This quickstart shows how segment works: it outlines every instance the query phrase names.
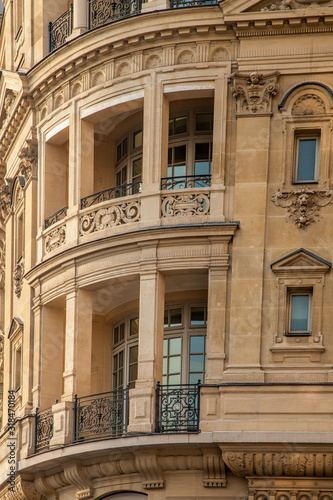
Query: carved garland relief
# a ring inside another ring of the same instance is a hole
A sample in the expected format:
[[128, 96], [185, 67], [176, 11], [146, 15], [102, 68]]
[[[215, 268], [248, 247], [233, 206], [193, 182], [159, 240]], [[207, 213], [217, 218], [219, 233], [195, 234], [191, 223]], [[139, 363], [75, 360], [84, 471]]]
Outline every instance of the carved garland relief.
[[292, 219], [298, 228], [304, 229], [310, 224], [318, 221], [320, 217], [320, 208], [332, 203], [333, 203], [333, 190], [314, 190], [307, 188], [301, 188], [301, 189], [278, 191], [272, 195], [272, 201], [276, 206], [286, 208], [288, 213], [288, 218]]
[[46, 253], [48, 253], [57, 248], [65, 243], [66, 239], [66, 225], [61, 225], [63, 226], [58, 227], [53, 230], [48, 234], [45, 237], [45, 249]]
[[114, 205], [91, 212], [81, 217], [81, 235], [83, 235], [102, 230], [107, 228], [140, 221], [141, 215], [141, 204], [139, 200], [134, 200], [129, 202], [125, 202], [118, 205]]
[[208, 215], [210, 211], [210, 193], [192, 193], [190, 194], [176, 194], [164, 196], [162, 197], [161, 212], [161, 217], [187, 216], [200, 215]]

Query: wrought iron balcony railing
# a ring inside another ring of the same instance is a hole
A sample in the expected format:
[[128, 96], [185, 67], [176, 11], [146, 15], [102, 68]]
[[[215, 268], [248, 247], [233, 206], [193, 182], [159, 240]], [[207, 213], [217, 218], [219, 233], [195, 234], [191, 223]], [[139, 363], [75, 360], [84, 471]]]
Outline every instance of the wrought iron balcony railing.
[[113, 199], [121, 197], [141, 193], [141, 182], [133, 182], [135, 183], [126, 184], [101, 191], [88, 196], [81, 199], [81, 209]]
[[82, 397], [75, 396], [74, 403], [74, 434], [73, 439], [75, 444], [82, 441], [121, 437], [127, 434], [129, 401], [128, 397], [129, 393], [129, 387], [124, 389]]
[[218, 0], [171, 0], [170, 5], [171, 8], [178, 8], [196, 6], [214, 5], [218, 4]]
[[72, 32], [73, 7], [71, 3], [69, 9], [65, 12], [55, 21], [49, 23], [49, 48], [50, 52], [61, 46], [66, 42], [68, 37]]
[[36, 408], [35, 421], [35, 454], [49, 449], [49, 445], [51, 440], [53, 436], [54, 418], [53, 417], [52, 408], [48, 408], [40, 412], [39, 413], [38, 408]]
[[140, 14], [141, 10], [141, 0], [89, 0], [89, 25], [88, 29], [90, 30], [98, 27], [121, 19]]
[[68, 208], [68, 206], [66, 206], [57, 211], [45, 219], [45, 229], [46, 229], [54, 224], [60, 220], [61, 220], [66, 217]]
[[161, 385], [158, 381], [156, 389], [156, 425], [155, 432], [160, 433], [182, 433], [199, 432], [200, 400], [200, 379], [197, 384], [165, 385]]
[[192, 188], [203, 187], [207, 187], [211, 186], [211, 175], [188, 175], [184, 176], [180, 176], [166, 177], [161, 179], [161, 189], [164, 190], [177, 189]]

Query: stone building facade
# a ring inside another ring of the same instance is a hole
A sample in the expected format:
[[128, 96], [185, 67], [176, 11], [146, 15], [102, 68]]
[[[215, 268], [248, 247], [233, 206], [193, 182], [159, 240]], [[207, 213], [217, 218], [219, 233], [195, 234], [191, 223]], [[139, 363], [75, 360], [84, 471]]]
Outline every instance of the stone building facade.
[[0, 41], [0, 362], [2, 393], [0, 448], [0, 500], [145, 500], [333, 500], [333, 275], [333, 139], [333, 0], [170, 0], [118, 0], [57, 0], [4, 0]]

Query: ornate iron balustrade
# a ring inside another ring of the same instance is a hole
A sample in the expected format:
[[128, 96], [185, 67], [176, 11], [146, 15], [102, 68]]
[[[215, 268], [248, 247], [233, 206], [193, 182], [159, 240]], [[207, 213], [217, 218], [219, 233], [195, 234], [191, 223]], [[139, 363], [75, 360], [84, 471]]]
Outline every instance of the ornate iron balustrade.
[[141, 0], [119, 0], [115, 1], [109, 0], [89, 0], [89, 29], [93, 29], [111, 22], [132, 16], [139, 14], [141, 11]]
[[124, 389], [77, 398], [75, 395], [74, 406], [74, 442], [112, 438], [124, 436], [127, 432], [129, 399], [128, 401], [129, 389], [128, 386]]
[[60, 220], [64, 219], [65, 218], [67, 214], [68, 206], [66, 206], [57, 211], [45, 219], [45, 229], [46, 229], [54, 224]]
[[136, 182], [132, 183], [114, 187], [98, 192], [88, 196], [81, 199], [81, 209], [113, 199], [130, 195], [136, 194], [141, 192], [141, 182]]
[[49, 48], [50, 52], [61, 46], [66, 42], [68, 37], [72, 33], [72, 29], [73, 7], [71, 3], [69, 9], [65, 12], [55, 21], [49, 23]]
[[218, 0], [171, 0], [170, 5], [171, 8], [178, 8], [195, 6], [216, 5], [218, 4]]
[[200, 400], [200, 379], [197, 384], [161, 385], [158, 381], [156, 389], [156, 427], [155, 432], [159, 433], [192, 432], [199, 432]]
[[188, 175], [184, 176], [180, 176], [166, 177], [161, 179], [161, 189], [164, 190], [177, 189], [192, 188], [203, 187], [207, 187], [211, 186], [211, 175]]
[[35, 421], [35, 453], [37, 453], [49, 449], [49, 443], [53, 436], [54, 417], [51, 408], [46, 409], [40, 412], [39, 413], [38, 408], [36, 408]]

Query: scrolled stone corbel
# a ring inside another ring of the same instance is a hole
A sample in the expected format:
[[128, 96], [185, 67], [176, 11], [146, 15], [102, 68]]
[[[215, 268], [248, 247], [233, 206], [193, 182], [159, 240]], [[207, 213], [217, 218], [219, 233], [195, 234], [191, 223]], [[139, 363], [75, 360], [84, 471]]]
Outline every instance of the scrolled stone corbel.
[[225, 487], [227, 483], [224, 463], [222, 459], [222, 455], [220, 451], [215, 449], [212, 450], [208, 449], [202, 449], [203, 455], [203, 460], [204, 476], [203, 483], [204, 487]]
[[165, 484], [162, 474], [161, 468], [159, 467], [156, 453], [146, 453], [135, 453], [135, 463], [136, 467], [139, 472], [144, 478], [142, 484], [144, 489], [151, 489], [164, 488]]
[[83, 468], [79, 462], [75, 461], [65, 465], [64, 472], [65, 480], [70, 484], [75, 486], [78, 490], [76, 494], [76, 500], [88, 499], [93, 498], [94, 492], [92, 487], [92, 483], [89, 478], [85, 474]]

